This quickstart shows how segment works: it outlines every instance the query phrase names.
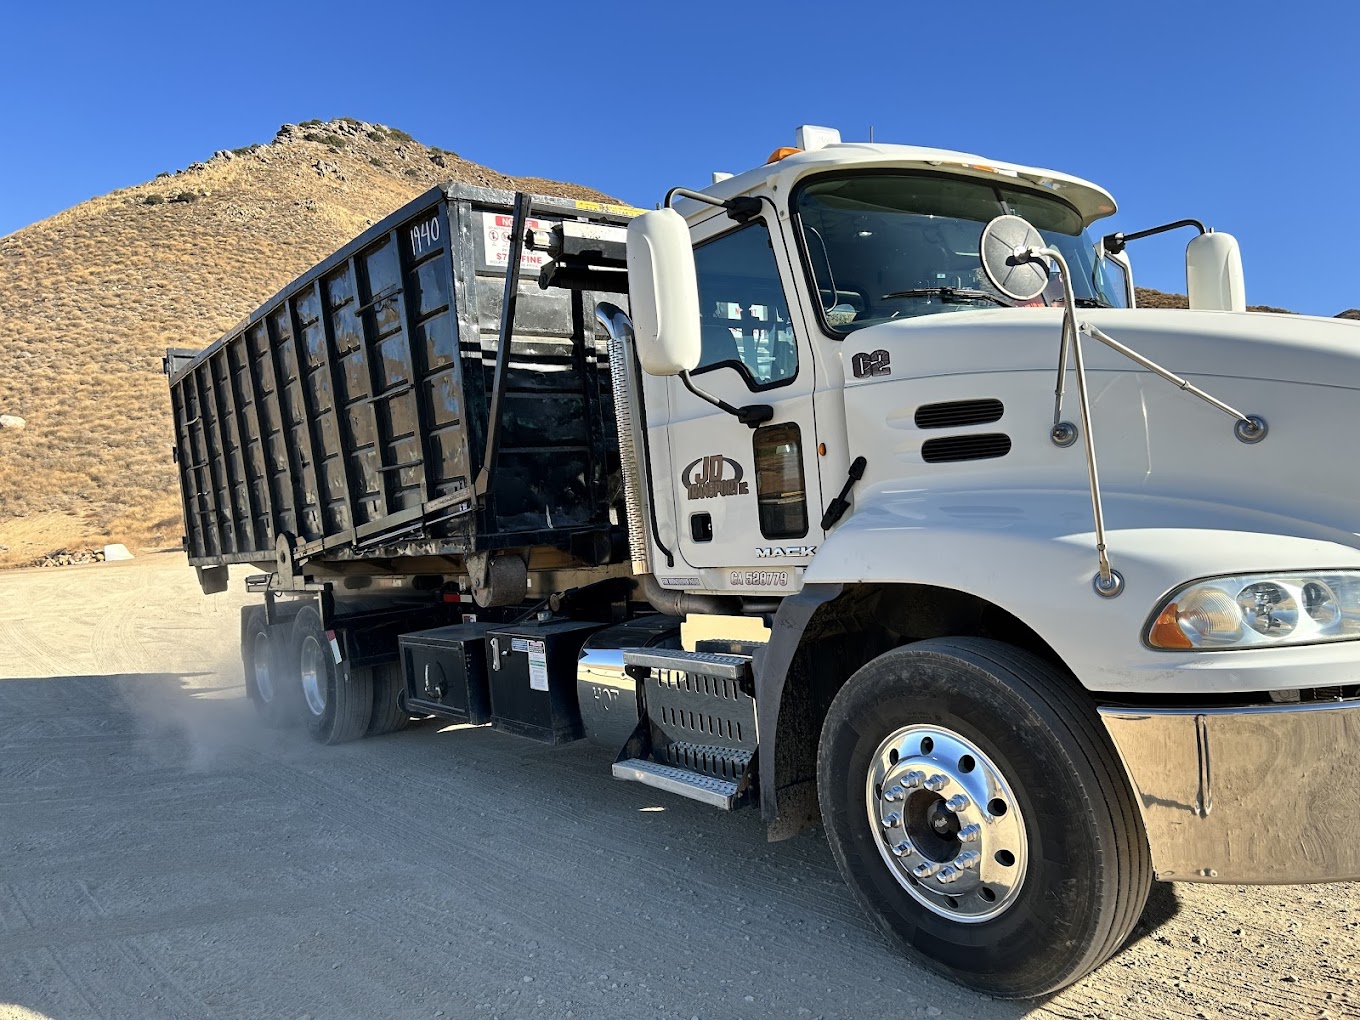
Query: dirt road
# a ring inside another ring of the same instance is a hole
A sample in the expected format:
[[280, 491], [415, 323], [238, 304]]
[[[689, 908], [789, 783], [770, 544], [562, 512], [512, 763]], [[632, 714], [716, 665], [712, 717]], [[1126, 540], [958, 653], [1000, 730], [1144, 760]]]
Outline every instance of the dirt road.
[[0, 1018], [306, 1017], [901, 1018], [1360, 1016], [1360, 885], [1263, 889], [1160, 885], [1133, 943], [1097, 974], [1045, 1003], [1000, 1003], [963, 991], [889, 950], [853, 906], [819, 834], [770, 846], [753, 812], [730, 815], [609, 778], [609, 755], [577, 744], [555, 750], [487, 730], [424, 725], [403, 733], [330, 749], [259, 728], [243, 695], [236, 649], [239, 594], [202, 598], [182, 557], [164, 555], [133, 562], [0, 575]]

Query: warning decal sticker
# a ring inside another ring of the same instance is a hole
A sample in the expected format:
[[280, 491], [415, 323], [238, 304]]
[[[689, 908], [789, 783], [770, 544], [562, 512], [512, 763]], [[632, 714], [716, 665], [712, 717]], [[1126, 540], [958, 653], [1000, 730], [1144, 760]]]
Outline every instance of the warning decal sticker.
[[[484, 265], [488, 268], [505, 269], [509, 262], [513, 221], [513, 215], [487, 212], [481, 214], [484, 245]], [[541, 269], [551, 258], [546, 251], [530, 251], [526, 249], [521, 256], [521, 271]], [[544, 222], [530, 218], [526, 223], [528, 229], [543, 229]]]

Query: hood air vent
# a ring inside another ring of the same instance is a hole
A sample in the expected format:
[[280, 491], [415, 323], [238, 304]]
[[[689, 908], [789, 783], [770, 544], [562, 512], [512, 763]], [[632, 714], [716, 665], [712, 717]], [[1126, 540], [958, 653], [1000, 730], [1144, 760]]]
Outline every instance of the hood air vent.
[[1012, 441], [1008, 435], [994, 433], [944, 437], [928, 440], [922, 445], [922, 457], [928, 463], [967, 461], [1002, 457], [1009, 453]]
[[914, 420], [917, 427], [923, 429], [954, 428], [998, 421], [1004, 413], [1004, 406], [999, 399], [988, 398], [982, 399], [942, 402], [923, 405], [916, 410]]

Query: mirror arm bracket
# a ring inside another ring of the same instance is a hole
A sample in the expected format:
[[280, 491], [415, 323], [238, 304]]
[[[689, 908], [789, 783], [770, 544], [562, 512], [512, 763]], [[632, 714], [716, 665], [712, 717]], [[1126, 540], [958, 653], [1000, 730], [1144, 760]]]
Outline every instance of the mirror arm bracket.
[[763, 198], [755, 196], [740, 196], [730, 199], [723, 199], [681, 187], [673, 187], [666, 194], [663, 201], [663, 206], [669, 208], [673, 206], [673, 201], [677, 196], [725, 209], [729, 217], [736, 222], [745, 223], [759, 215]]
[[727, 201], [725, 205], [728, 217], [736, 223], [746, 223], [760, 215], [762, 204], [762, 198], [754, 196], [742, 196]]
[[1187, 226], [1195, 227], [1201, 235], [1209, 232], [1201, 221], [1194, 219], [1184, 219], [1128, 234], [1118, 232], [1106, 235], [1102, 239], [1102, 245], [1107, 254], [1116, 255], [1122, 253], [1128, 242]]
[[689, 391], [706, 402], [735, 417], [742, 423], [753, 429], [771, 420], [774, 415], [773, 406], [765, 404], [754, 404], [737, 407], [700, 389], [693, 384], [688, 371], [678, 373], [682, 382]]

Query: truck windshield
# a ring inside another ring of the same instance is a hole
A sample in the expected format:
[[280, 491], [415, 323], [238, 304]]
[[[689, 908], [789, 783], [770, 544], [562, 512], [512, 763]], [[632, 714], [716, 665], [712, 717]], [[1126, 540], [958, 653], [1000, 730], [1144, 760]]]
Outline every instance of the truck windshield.
[[[1008, 184], [932, 173], [877, 172], [812, 179], [797, 192], [796, 206], [804, 243], [828, 327], [842, 333], [895, 318], [1020, 304], [999, 293], [987, 280], [979, 262], [979, 241], [984, 226], [996, 216], [1009, 213], [1025, 217], [1040, 231], [1048, 245], [1062, 252], [1072, 272], [1074, 296], [1079, 306], [1127, 306], [1123, 269], [1103, 257], [1099, 242], [1084, 231], [1078, 212], [1061, 200]], [[1055, 270], [1047, 290], [1029, 305], [1062, 305], [1062, 289]]]

